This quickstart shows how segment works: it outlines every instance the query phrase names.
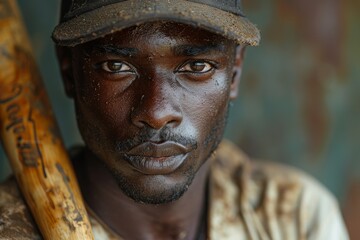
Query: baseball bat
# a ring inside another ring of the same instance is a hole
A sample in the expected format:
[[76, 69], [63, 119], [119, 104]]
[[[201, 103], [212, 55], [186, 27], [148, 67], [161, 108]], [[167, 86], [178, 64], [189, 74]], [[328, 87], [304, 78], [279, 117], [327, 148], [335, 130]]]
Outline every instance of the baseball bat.
[[80, 240], [93, 239], [92, 232], [75, 174], [58, 130], [44, 86], [35, 63], [28, 38], [21, 17], [16, 0], [0, 0], [0, 131], [1, 141], [19, 186], [44, 239], [55, 240]]

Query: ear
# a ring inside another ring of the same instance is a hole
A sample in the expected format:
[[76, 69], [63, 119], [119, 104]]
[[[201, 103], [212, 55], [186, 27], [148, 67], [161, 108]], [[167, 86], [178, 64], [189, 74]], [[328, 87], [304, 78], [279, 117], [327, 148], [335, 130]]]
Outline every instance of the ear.
[[235, 51], [235, 58], [234, 62], [233, 73], [232, 82], [230, 88], [230, 99], [233, 100], [238, 97], [238, 90], [241, 77], [242, 70], [242, 66], [245, 52], [245, 47], [243, 46], [237, 45]]
[[71, 54], [71, 49], [67, 47], [63, 47], [57, 46], [56, 51], [59, 63], [62, 78], [65, 90], [66, 93], [68, 97], [73, 98], [74, 96], [74, 82], [72, 65]]

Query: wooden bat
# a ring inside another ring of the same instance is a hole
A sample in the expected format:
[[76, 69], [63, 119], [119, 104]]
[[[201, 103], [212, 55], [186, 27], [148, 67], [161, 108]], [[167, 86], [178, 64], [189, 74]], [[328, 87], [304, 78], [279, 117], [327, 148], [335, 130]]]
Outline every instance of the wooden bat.
[[29, 41], [22, 23], [20, 13], [15, 0], [0, 0], [0, 134], [2, 143], [22, 192], [44, 239], [55, 240], [71, 240], [75, 239], [80, 240], [93, 239], [91, 228], [72, 166], [60, 136], [44, 87], [34, 61]]

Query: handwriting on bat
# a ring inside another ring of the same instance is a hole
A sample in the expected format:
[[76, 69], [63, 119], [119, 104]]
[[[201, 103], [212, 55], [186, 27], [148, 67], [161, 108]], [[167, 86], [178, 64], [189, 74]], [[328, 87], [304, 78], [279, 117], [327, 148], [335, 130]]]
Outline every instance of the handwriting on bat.
[[38, 167], [40, 162], [41, 164], [44, 176], [46, 178], [46, 173], [44, 164], [44, 160], [40, 149], [35, 120], [32, 118], [33, 110], [32, 105], [29, 103], [35, 99], [30, 100], [27, 96], [39, 94], [34, 90], [37, 88], [24, 88], [22, 84], [21, 79], [25, 74], [29, 72], [33, 73], [35, 70], [31, 60], [31, 55], [19, 46], [15, 46], [15, 52], [12, 54], [6, 51], [2, 51], [0, 55], [4, 61], [9, 61], [14, 63], [16, 67], [16, 72], [13, 76], [12, 82], [4, 83], [1, 89], [5, 89], [11, 87], [9, 92], [2, 91], [0, 98], [0, 107], [2, 110], [5, 131], [14, 135], [16, 140], [16, 146], [20, 159], [24, 166], [29, 167]]
[[16, 147], [18, 151], [24, 165], [28, 167], [37, 167], [38, 165], [39, 153], [35, 143], [30, 139], [27, 131], [31, 131], [30, 126], [31, 122], [27, 121], [27, 119], [22, 115], [22, 111], [21, 106], [16, 100], [21, 95], [23, 88], [19, 85], [14, 85], [12, 93], [10, 96], [0, 99], [0, 105], [4, 105], [7, 123], [5, 126], [5, 130], [8, 132], [12, 132], [16, 137]]

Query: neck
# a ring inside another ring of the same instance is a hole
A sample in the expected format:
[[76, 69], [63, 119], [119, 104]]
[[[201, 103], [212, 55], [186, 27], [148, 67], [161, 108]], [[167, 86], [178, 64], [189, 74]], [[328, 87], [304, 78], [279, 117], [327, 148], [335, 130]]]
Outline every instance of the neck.
[[91, 209], [101, 220], [105, 224], [116, 233], [125, 239], [195, 239], [200, 225], [206, 219], [202, 219], [205, 206], [206, 186], [209, 167], [209, 160], [200, 168], [188, 190], [181, 198], [173, 202], [159, 205], [141, 204], [134, 201], [125, 195], [120, 189], [112, 176], [105, 166], [94, 156], [88, 153], [86, 156], [86, 166], [80, 179], [81, 186], [86, 202]]

